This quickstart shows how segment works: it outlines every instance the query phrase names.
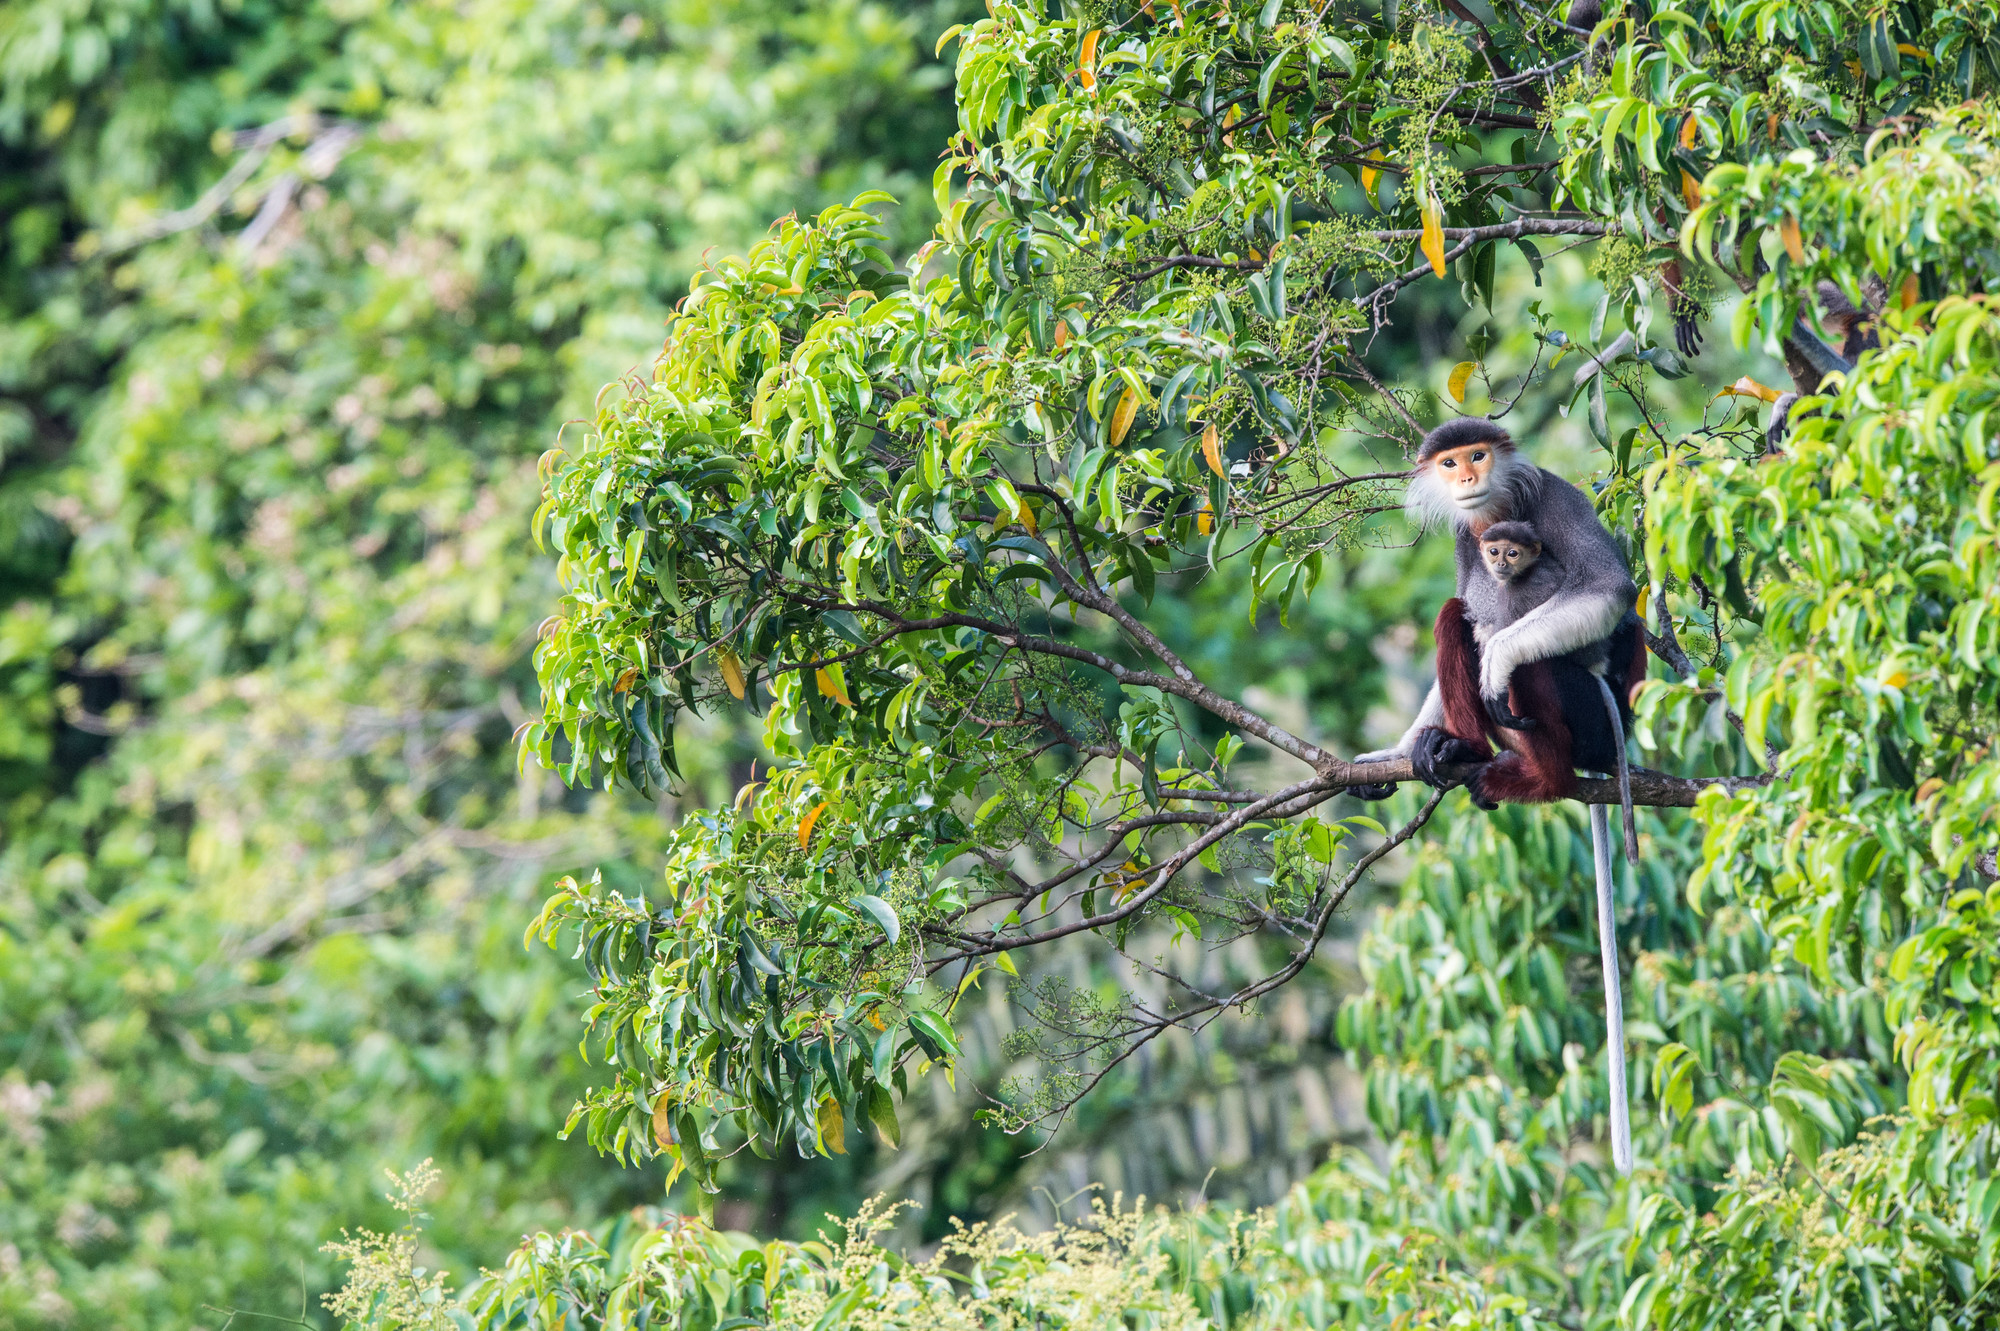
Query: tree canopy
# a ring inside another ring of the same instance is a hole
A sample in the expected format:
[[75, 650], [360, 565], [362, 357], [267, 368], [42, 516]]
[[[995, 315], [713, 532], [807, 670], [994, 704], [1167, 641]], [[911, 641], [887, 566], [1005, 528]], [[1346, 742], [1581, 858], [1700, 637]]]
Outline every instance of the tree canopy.
[[[566, 883], [529, 932], [574, 937], [596, 995], [586, 1018], [607, 1070], [571, 1120], [602, 1148], [707, 1175], [724, 1152], [839, 1151], [851, 1123], [895, 1137], [911, 1076], [953, 1069], [955, 1012], [970, 987], [1078, 935], [1123, 959], [1124, 992], [1036, 977], [1015, 987], [1040, 1075], [995, 1097], [1009, 1127], [1056, 1123], [1095, 1079], [1163, 1033], [1257, 1001], [1301, 971], [1362, 875], [1440, 818], [1440, 797], [1399, 796], [1386, 823], [1332, 805], [1346, 787], [1409, 773], [1358, 767], [1209, 681], [1166, 641], [1159, 593], [1241, 566], [1247, 613], [1287, 613], [1347, 551], [1396, 539], [1402, 451], [1451, 402], [1580, 413], [1598, 445], [1593, 500], [1640, 570], [1657, 673], [1640, 703], [1651, 805], [1694, 809], [1648, 823], [1649, 866], [1625, 885], [1639, 979], [1630, 1029], [1656, 1115], [1629, 1183], [1599, 1165], [1602, 1027], [1570, 1006], [1573, 986], [1594, 987], [1567, 878], [1580, 861], [1565, 812], [1493, 819], [1489, 854], [1412, 876], [1342, 1035], [1370, 1064], [1371, 1112], [1400, 1169], [1360, 1205], [1383, 1226], [1432, 1235], [1516, 1302], [1481, 1304], [1488, 1319], [1687, 1326], [1789, 1318], [1970, 1326], [1993, 1311], [1994, 756], [1994, 342], [1985, 286], [1995, 247], [1991, 173], [2000, 49], [1983, 6], [1666, 0], [1612, 10], [1587, 32], [1528, 6], [1286, 5], [1006, 5], [957, 32], [959, 133], [935, 181], [936, 236], [900, 270], [882, 249], [879, 196], [780, 224], [767, 241], [698, 275], [653, 369], [615, 384], [591, 426], [548, 454], [537, 524], [566, 588], [535, 649], [545, 711], [523, 729], [525, 753], [576, 783], [668, 788], [689, 716], [743, 704], [762, 714], [771, 770], [673, 832], [664, 883], [643, 893]], [[1489, 309], [1500, 271], [1588, 242], [1603, 298], [1578, 327], [1531, 302], [1517, 360], [1476, 330], [1440, 397], [1380, 378], [1369, 359], [1407, 293], [1444, 278]], [[1791, 388], [1691, 378], [1708, 312], [1728, 306], [1730, 339], [1783, 362]], [[1267, 972], [1218, 992], [1189, 981], [1179, 945], [1257, 933], [1281, 945]]]

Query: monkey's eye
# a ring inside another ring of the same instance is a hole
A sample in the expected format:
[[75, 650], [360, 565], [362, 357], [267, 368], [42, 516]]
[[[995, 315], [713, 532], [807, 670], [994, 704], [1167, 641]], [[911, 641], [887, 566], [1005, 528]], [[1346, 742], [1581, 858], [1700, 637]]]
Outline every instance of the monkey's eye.
[[1483, 451], [1477, 451], [1471, 455], [1471, 460], [1475, 462], [1484, 460], [1488, 455]]
[[1456, 461], [1450, 458], [1442, 459], [1441, 464], [1443, 468], [1450, 469], [1456, 467]]

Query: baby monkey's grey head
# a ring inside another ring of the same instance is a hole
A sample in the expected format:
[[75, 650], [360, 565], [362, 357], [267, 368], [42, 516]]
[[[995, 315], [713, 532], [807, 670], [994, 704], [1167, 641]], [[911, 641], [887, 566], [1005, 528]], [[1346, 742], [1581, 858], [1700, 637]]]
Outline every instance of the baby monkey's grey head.
[[1484, 563], [1494, 578], [1502, 584], [1508, 584], [1529, 572], [1541, 556], [1542, 546], [1534, 526], [1528, 522], [1511, 520], [1493, 524], [1479, 536], [1479, 545]]

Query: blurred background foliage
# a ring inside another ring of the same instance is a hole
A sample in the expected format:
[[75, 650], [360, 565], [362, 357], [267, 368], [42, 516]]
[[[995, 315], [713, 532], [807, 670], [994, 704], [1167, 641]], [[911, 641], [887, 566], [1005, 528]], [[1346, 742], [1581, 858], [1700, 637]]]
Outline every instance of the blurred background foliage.
[[[0, 1325], [192, 1326], [206, 1303], [276, 1311], [331, 1283], [322, 1240], [381, 1213], [380, 1168], [433, 1155], [450, 1169], [451, 1193], [433, 1205], [438, 1243], [463, 1271], [506, 1250], [529, 1225], [592, 1218], [658, 1194], [658, 1176], [620, 1170], [555, 1137], [578, 1071], [570, 979], [519, 935], [553, 871], [598, 866], [638, 884], [666, 810], [566, 793], [550, 774], [518, 772], [510, 735], [534, 699], [526, 653], [554, 580], [525, 537], [537, 456], [606, 380], [651, 357], [667, 310], [708, 248], [743, 249], [776, 216], [875, 186], [918, 200], [952, 118], [947, 77], [929, 51], [951, 8], [757, 0], [649, 4], [123, 3], [0, 7], [0, 855]], [[751, 757], [744, 725], [722, 718], [689, 751], [690, 799], [724, 798]], [[852, 1202], [857, 1179], [823, 1170], [773, 1189], [773, 1226]], [[920, 201], [904, 214], [907, 246], [931, 227]]]
[[[576, 970], [519, 934], [555, 874], [597, 868], [632, 891], [652, 883], [651, 853], [683, 808], [728, 800], [751, 776], [756, 718], [720, 714], [683, 740], [680, 805], [565, 791], [552, 774], [518, 768], [510, 734], [538, 709], [527, 653], [556, 581], [524, 536], [539, 489], [533, 460], [609, 381], [652, 358], [666, 313], [707, 251], [742, 251], [778, 216], [883, 187], [906, 202], [886, 215], [902, 254], [931, 233], [928, 174], [954, 125], [948, 78], [931, 45], [964, 6], [808, 0], [435, 4], [17, 0], [0, 7], [0, 1054], [0, 1326], [219, 1326], [208, 1305], [279, 1312], [340, 1282], [320, 1244], [347, 1225], [389, 1226], [379, 1171], [434, 1156], [445, 1181], [428, 1203], [427, 1258], [468, 1278], [532, 1229], [591, 1224], [660, 1198], [660, 1170], [624, 1170], [555, 1135], [578, 1085]], [[979, 993], [958, 1088], [931, 1079], [895, 1153], [870, 1138], [834, 1160], [730, 1161], [716, 1217], [762, 1238], [804, 1238], [875, 1191], [924, 1203], [895, 1232], [919, 1244], [944, 1237], [950, 1217], [1074, 1215], [1086, 1183], [1162, 1198], [1278, 1202], [1289, 1238], [1247, 1267], [1226, 1223], [1170, 1238], [1196, 1305], [1224, 1318], [1252, 1286], [1291, 1291], [1319, 1312], [1364, 1295], [1328, 1274], [1387, 1256], [1372, 1243], [1416, 1210], [1461, 1233], [1473, 1266], [1546, 1219], [1525, 1201], [1543, 1160], [1507, 1160], [1521, 1188], [1430, 1175], [1406, 1133], [1541, 1114], [1557, 1139], [1598, 1075], [1567, 1052], [1601, 1042], [1587, 997], [1529, 1031], [1517, 1010], [1468, 1014], [1450, 993], [1476, 937], [1592, 989], [1577, 829], [1559, 815], [1514, 814], [1520, 844], [1471, 819], [1394, 864], [1383, 929], [1363, 941], [1357, 908], [1307, 976], [1268, 1008], [1150, 1048], [1042, 1151], [973, 1122], [1016, 1014], [997, 985]], [[1282, 633], [1229, 576], [1163, 589], [1162, 632], [1209, 677], [1310, 738], [1349, 751], [1401, 729], [1424, 675], [1421, 625], [1451, 584], [1448, 554], [1433, 543], [1347, 551]], [[1875, 1028], [1774, 976], [1754, 924], [1699, 926], [1672, 890], [1681, 860], [1625, 887], [1638, 923], [1628, 937], [1660, 1032], [1763, 1082], [1779, 1025], [1851, 1054], [1871, 1086], [1891, 1080]], [[1384, 376], [1436, 392], [1473, 335], [1496, 378], [1531, 361], [1528, 301], [1581, 329], [1601, 292], [1573, 252], [1536, 274], [1503, 259], [1491, 319], [1443, 281], [1410, 291], [1372, 355]], [[1584, 466], [1588, 434], [1533, 399], [1516, 427], [1558, 471]], [[1467, 1068], [1463, 1050], [1505, 1042], [1544, 1100], [1523, 1107]], [[1735, 1025], [1696, 1036], [1675, 1026], [1677, 985], [1729, 988]], [[1676, 406], [1765, 363], [1711, 346]], [[1405, 1183], [1363, 1215], [1343, 1179], [1390, 1162]], [[1601, 1217], [1620, 1203], [1589, 1178], [1562, 1201]], [[1552, 1227], [1545, 1270], [1519, 1269], [1537, 1297], [1566, 1261]], [[1108, 986], [1081, 951], [1041, 962]], [[1253, 974], [1256, 959], [1221, 951], [1203, 964]], [[1657, 824], [1659, 845], [1692, 856], [1678, 825]], [[1365, 1079], [1340, 1055], [1381, 1056]]]

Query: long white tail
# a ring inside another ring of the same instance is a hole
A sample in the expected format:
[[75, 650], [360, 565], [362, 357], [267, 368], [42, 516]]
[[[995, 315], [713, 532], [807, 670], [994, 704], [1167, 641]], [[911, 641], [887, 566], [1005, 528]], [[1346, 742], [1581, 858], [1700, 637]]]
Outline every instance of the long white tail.
[[1620, 794], [1622, 826], [1627, 861], [1636, 867], [1639, 862], [1635, 815], [1631, 792], [1630, 771], [1621, 717], [1617, 703], [1608, 683], [1600, 673], [1596, 678], [1607, 713], [1616, 751], [1616, 777]]
[[1600, 804], [1589, 805], [1595, 867], [1597, 905], [1605, 995], [1609, 1063], [1610, 1125], [1614, 1166], [1621, 1175], [1630, 1174], [1633, 1165], [1627, 1082], [1627, 1073], [1617, 939], [1608, 807]]

